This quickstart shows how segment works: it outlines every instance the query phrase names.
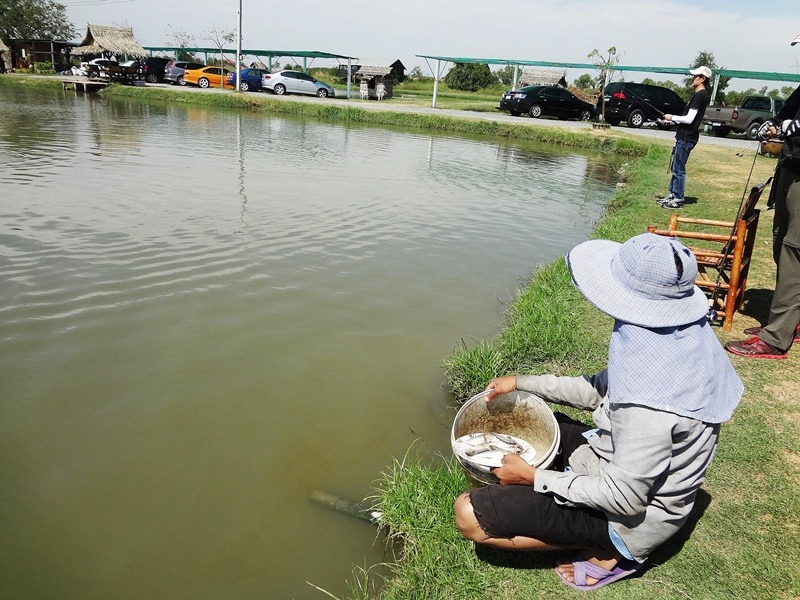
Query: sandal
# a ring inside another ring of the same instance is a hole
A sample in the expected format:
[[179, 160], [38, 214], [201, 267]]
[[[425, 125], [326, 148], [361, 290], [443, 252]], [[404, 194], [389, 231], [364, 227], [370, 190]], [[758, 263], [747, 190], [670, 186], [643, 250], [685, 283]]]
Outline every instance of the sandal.
[[[643, 563], [622, 559], [612, 570], [608, 570], [589, 561], [577, 556], [573, 562], [574, 574], [574, 582], [568, 581], [566, 577], [557, 571], [556, 572], [563, 582], [574, 589], [582, 591], [589, 591], [598, 589], [634, 573], [643, 567]], [[586, 576], [599, 580], [593, 584], [586, 584]]]

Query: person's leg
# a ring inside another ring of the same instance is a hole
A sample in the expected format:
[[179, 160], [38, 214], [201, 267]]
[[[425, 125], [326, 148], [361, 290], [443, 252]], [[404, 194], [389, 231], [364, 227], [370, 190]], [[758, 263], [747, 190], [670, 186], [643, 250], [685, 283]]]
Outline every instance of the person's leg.
[[771, 304], [768, 324], [761, 331], [758, 337], [767, 344], [782, 350], [788, 350], [793, 342], [797, 325], [800, 320], [800, 175], [788, 171], [781, 179], [783, 184], [788, 184], [783, 202], [776, 203], [776, 221], [780, 218], [782, 222], [776, 234], [776, 244], [781, 241], [777, 261], [776, 285]]
[[[573, 548], [579, 549], [581, 558], [610, 571], [622, 560], [608, 534], [608, 521], [601, 512], [588, 508], [559, 506], [551, 497], [538, 493], [530, 486], [511, 485], [507, 486], [495, 485], [476, 489], [458, 496], [454, 505], [457, 526], [466, 538], [476, 543], [509, 550], [553, 550]], [[573, 561], [561, 561], [556, 570], [570, 582], [575, 580]], [[587, 577], [587, 586], [597, 582], [597, 578]]]
[[683, 201], [685, 193], [686, 173], [686, 165], [690, 154], [694, 146], [694, 143], [681, 140], [675, 142], [675, 151], [673, 160], [672, 179], [670, 185], [670, 192], [676, 200]]

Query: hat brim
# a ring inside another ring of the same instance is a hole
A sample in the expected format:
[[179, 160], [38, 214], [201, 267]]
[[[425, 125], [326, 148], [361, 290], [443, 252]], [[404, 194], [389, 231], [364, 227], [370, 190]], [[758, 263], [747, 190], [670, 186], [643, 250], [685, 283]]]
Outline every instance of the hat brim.
[[791, 45], [793, 46], [799, 43], [800, 43], [800, 35], [799, 35], [795, 37], [790, 44]]
[[700, 288], [694, 286], [691, 294], [679, 299], [656, 299], [646, 298], [631, 291], [619, 283], [612, 271], [611, 264], [622, 244], [607, 240], [591, 240], [576, 246], [567, 255], [567, 263], [574, 283], [584, 296], [601, 311], [621, 321], [644, 327], [652, 328], [675, 327], [695, 322], [707, 315], [709, 308], [708, 300]]

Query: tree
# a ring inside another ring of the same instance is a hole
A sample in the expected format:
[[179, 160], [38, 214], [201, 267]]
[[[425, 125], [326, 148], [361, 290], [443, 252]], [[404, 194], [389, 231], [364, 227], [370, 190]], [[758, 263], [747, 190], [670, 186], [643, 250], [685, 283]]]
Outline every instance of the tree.
[[[708, 66], [712, 71], [712, 73], [725, 68], [718, 65], [713, 53], [704, 50], [699, 52], [696, 58], [690, 65], [690, 70], [694, 69], [701, 66]], [[730, 77], [726, 77], [720, 76], [717, 88], [717, 98], [723, 101], [726, 100], [724, 91], [728, 86], [730, 81]], [[692, 76], [687, 76], [684, 80], [684, 86], [686, 90], [686, 97], [690, 98], [694, 93], [691, 87], [692, 80]], [[709, 85], [713, 87], [713, 78]]]
[[420, 79], [424, 76], [423, 73], [422, 69], [420, 66], [416, 66], [410, 71], [409, 76], [412, 79]]
[[[168, 30], [165, 45], [181, 48], [190, 48], [197, 47], [198, 45], [194, 36], [184, 30], [174, 28], [168, 23]], [[176, 60], [181, 61], [186, 61], [197, 62], [196, 56], [192, 53], [184, 50], [178, 50], [176, 53]]]
[[[604, 90], [606, 85], [611, 82], [614, 76], [614, 72], [613, 67], [619, 63], [622, 57], [618, 52], [615, 46], [611, 46], [606, 52], [605, 56], [600, 53], [597, 49], [592, 50], [586, 57], [596, 61], [592, 63], [599, 69], [600, 73], [597, 79], [601, 91]], [[605, 122], [605, 96], [601, 95], [602, 101], [601, 122]]]
[[66, 6], [50, 0], [0, 0], [0, 39], [7, 41], [11, 39], [41, 39], [59, 41], [68, 41], [76, 37], [77, 32], [72, 22], [66, 17]]
[[[219, 51], [220, 57], [220, 67], [224, 68], [224, 64], [223, 48], [227, 45], [234, 43], [236, 39], [236, 31], [231, 29], [227, 26], [213, 28], [205, 33], [206, 38], [212, 41], [212, 42]], [[224, 78], [221, 78], [220, 83], [220, 88], [224, 88]]]
[[507, 65], [495, 73], [500, 82], [505, 85], [512, 85], [513, 81], [515, 69], [512, 65]]
[[596, 89], [595, 79], [588, 74], [583, 74], [574, 81], [574, 87], [583, 90], [588, 91]]
[[495, 84], [497, 80], [496, 76], [492, 74], [491, 70], [487, 64], [470, 63], [456, 63], [454, 67], [449, 71], [445, 78], [445, 83], [452, 89], [474, 92], [480, 89]]

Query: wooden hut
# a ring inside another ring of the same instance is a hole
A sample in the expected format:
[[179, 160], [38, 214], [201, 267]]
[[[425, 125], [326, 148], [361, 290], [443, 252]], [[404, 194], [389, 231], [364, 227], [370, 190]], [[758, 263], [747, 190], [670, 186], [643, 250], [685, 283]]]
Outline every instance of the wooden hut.
[[558, 85], [563, 87], [567, 87], [566, 74], [566, 70], [560, 70], [524, 67], [519, 77], [518, 86], [541, 85]]
[[135, 39], [131, 28], [123, 28], [94, 25], [89, 24], [87, 28], [87, 32], [84, 39], [72, 53], [81, 56], [102, 56], [107, 57], [114, 56], [120, 58], [144, 58], [148, 56], [147, 52]]
[[9, 47], [0, 38], [0, 73], [5, 73], [11, 69], [11, 52]]
[[399, 59], [364, 58], [359, 60], [355, 74], [361, 80], [360, 87], [360, 94], [363, 99], [376, 98], [380, 100], [392, 97], [394, 84], [402, 82], [405, 78], [405, 67]]

